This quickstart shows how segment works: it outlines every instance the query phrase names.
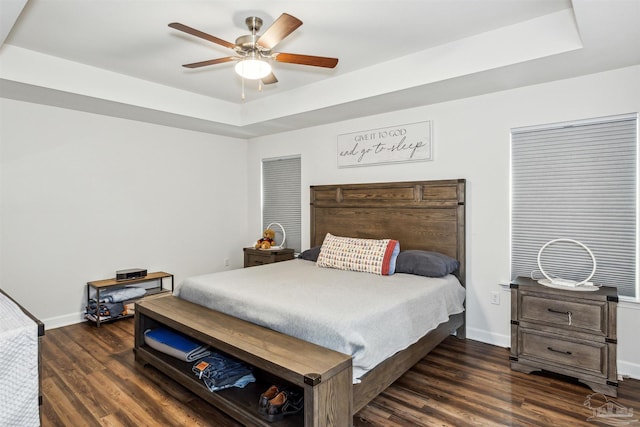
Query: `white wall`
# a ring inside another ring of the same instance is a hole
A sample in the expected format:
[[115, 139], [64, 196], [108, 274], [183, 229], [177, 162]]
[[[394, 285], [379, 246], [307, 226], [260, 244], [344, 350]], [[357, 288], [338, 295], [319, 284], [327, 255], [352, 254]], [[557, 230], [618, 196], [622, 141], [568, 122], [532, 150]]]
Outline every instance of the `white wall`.
[[[640, 111], [640, 66], [609, 72], [401, 111], [253, 139], [249, 148], [249, 211], [255, 213], [249, 217], [249, 229], [260, 230], [260, 160], [265, 158], [298, 154], [302, 155], [302, 187], [306, 190], [310, 185], [344, 183], [467, 178], [467, 334], [469, 338], [509, 347], [510, 294], [501, 291], [501, 305], [490, 304], [490, 292], [500, 290], [498, 283], [510, 279], [509, 193], [510, 128]], [[434, 128], [434, 161], [427, 162], [340, 169], [336, 168], [336, 136], [340, 134], [416, 122], [432, 119]], [[618, 339], [619, 372], [640, 379], [640, 342], [637, 338], [637, 331], [640, 327], [637, 304], [626, 303], [619, 308]], [[303, 190], [303, 248], [309, 244], [309, 191]]]
[[231, 268], [243, 266], [242, 247], [253, 238], [246, 233], [247, 215], [247, 141], [5, 99], [0, 100], [0, 287], [46, 323], [47, 328], [78, 322], [86, 300], [86, 281], [114, 277], [116, 270], [138, 267], [154, 271], [166, 271], [176, 275], [176, 282], [187, 276], [224, 269], [224, 258], [231, 259]]

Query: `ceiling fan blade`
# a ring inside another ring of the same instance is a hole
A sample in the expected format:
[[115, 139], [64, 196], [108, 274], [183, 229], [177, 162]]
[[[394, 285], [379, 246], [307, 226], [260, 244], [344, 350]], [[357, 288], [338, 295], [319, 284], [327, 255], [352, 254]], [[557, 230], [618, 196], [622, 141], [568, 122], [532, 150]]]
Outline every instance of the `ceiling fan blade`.
[[168, 26], [175, 29], [206, 40], [220, 45], [231, 49], [235, 49], [235, 44], [229, 42], [208, 34], [185, 25], [178, 23], [169, 23]]
[[337, 64], [339, 60], [336, 58], [325, 57], [305, 55], [294, 54], [288, 53], [278, 53], [275, 57], [276, 61], [280, 62], [297, 64], [315, 66], [319, 67], [334, 68]]
[[261, 35], [257, 41], [257, 44], [263, 48], [271, 50], [281, 41], [295, 30], [302, 25], [302, 21], [289, 14], [283, 13], [280, 17], [276, 19], [268, 29]]
[[212, 65], [229, 62], [236, 60], [238, 58], [232, 57], [223, 57], [225, 58], [221, 58], [204, 61], [193, 63], [188, 64], [184, 64], [183, 67], [190, 68], [197, 68], [205, 66]]
[[278, 80], [273, 73], [272, 71], [270, 74], [265, 77], [261, 79], [262, 83], [266, 85], [271, 84], [277, 83], [278, 81]]

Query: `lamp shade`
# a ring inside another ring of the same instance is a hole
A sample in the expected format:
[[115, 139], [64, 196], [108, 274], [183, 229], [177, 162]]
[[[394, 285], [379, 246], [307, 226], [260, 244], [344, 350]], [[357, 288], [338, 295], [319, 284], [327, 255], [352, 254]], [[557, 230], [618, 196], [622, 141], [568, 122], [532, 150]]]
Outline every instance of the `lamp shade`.
[[235, 67], [235, 71], [243, 78], [252, 80], [259, 79], [265, 77], [271, 73], [271, 67], [269, 63], [263, 60], [257, 59], [247, 58], [249, 59], [244, 59], [237, 63]]

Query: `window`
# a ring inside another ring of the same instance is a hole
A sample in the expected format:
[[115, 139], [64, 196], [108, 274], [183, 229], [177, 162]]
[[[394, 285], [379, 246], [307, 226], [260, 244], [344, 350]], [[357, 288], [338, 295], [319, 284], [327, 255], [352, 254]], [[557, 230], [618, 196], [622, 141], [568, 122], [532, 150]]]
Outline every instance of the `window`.
[[[286, 247], [292, 248], [297, 252], [301, 252], [301, 157], [289, 157], [287, 158], [266, 159], [262, 160], [262, 210], [263, 230], [271, 223], [279, 223], [284, 227], [286, 234]], [[276, 243], [280, 243], [282, 239], [280, 228], [274, 225], [273, 229], [276, 233]]]
[[[595, 256], [598, 267], [592, 281], [597, 284], [617, 287], [620, 297], [639, 298], [637, 264], [638, 236], [637, 231], [638, 209], [638, 140], [637, 113], [568, 123], [513, 129], [511, 135], [511, 276], [529, 276], [534, 272], [536, 278], [541, 277], [537, 262], [538, 251], [548, 241], [560, 238], [577, 240], [589, 247]], [[545, 257], [544, 272], [568, 279], [583, 280], [591, 274], [591, 263], [587, 254], [576, 255], [574, 245], [560, 245], [551, 257]]]

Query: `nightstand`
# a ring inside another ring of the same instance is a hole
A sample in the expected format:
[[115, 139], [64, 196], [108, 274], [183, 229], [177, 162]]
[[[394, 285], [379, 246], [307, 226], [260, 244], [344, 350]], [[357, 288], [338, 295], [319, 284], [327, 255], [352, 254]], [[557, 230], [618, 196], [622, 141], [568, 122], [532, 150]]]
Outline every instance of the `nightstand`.
[[273, 250], [267, 250], [251, 248], [244, 248], [244, 268], [249, 267], [289, 260], [294, 259], [294, 250], [288, 248]]
[[529, 278], [518, 277], [511, 285], [511, 368], [524, 373], [544, 370], [576, 378], [597, 392], [612, 396], [617, 396], [616, 335], [616, 322], [618, 295], [615, 287], [602, 287], [595, 291], [577, 291], [551, 288], [541, 285]]

